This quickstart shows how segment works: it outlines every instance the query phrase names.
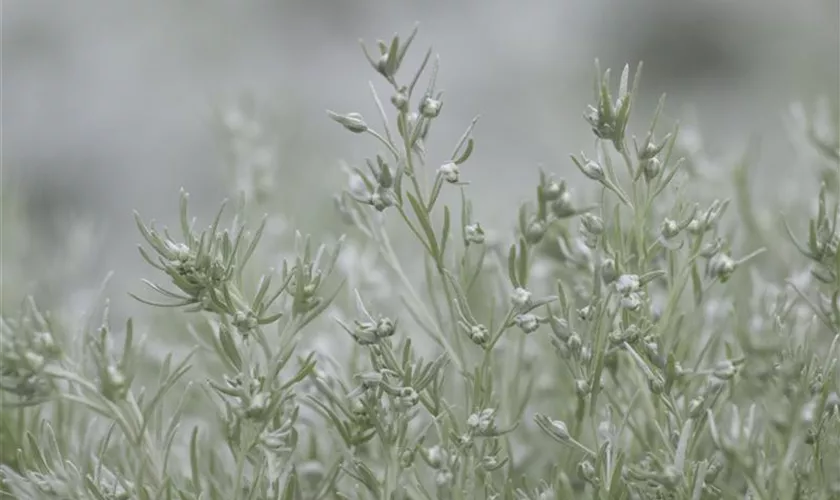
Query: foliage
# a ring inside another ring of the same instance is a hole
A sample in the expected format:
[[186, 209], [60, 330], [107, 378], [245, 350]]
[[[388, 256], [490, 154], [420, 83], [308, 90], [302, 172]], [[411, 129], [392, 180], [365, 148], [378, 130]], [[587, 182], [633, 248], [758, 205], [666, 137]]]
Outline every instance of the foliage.
[[[662, 133], [661, 100], [641, 140], [627, 130], [642, 72], [625, 67], [614, 90], [610, 71], [597, 70], [593, 102], [583, 117], [595, 136], [595, 149], [570, 157], [583, 177], [573, 182], [539, 171], [532, 199], [519, 206], [511, 234], [476, 219], [470, 202], [475, 119], [445, 156], [431, 149], [431, 130], [444, 113], [444, 99], [437, 83], [438, 59], [428, 50], [419, 68], [406, 76], [403, 63], [417, 31], [363, 52], [391, 97], [387, 109], [373, 83], [369, 86], [379, 114], [377, 127], [357, 112], [327, 114], [348, 131], [373, 140], [379, 151], [356, 166], [347, 166], [348, 188], [334, 199], [348, 234], [322, 246], [296, 231], [292, 253], [281, 250], [280, 213], [257, 218], [268, 197], [259, 186], [245, 187], [226, 230], [225, 206], [204, 231], [188, 215], [188, 194], [181, 194], [179, 235], [137, 218], [142, 255], [156, 279], [144, 281], [153, 296], [134, 294], [143, 305], [173, 309], [177, 313], [142, 340], [132, 320], [115, 332], [105, 303], [101, 321], [77, 325], [41, 310], [33, 298], [2, 320], [3, 483], [16, 498], [394, 499], [469, 498], [503, 499], [592, 498], [606, 499], [829, 498], [840, 493], [840, 402], [836, 364], [840, 327], [839, 128], [816, 127], [800, 112], [802, 134], [825, 164], [811, 220], [802, 225], [800, 213], [785, 213], [785, 224], [764, 216], [779, 209], [754, 195], [747, 158], [730, 170], [728, 194], [712, 188], [699, 172], [697, 152], [681, 152], [677, 125]], [[191, 348], [154, 356], [178, 330], [190, 332]], [[242, 114], [228, 132], [235, 141], [250, 130]], [[576, 200], [571, 184], [592, 187]], [[413, 252], [393, 244], [404, 237], [412, 240]], [[258, 184], [262, 174], [243, 176]]]

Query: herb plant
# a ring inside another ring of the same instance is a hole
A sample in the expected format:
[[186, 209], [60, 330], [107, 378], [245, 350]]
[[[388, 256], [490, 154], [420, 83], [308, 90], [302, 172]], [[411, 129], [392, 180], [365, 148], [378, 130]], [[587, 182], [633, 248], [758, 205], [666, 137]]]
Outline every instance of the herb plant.
[[[374, 121], [354, 112], [327, 112], [344, 129], [371, 141], [371, 157], [347, 167], [348, 186], [333, 199], [347, 235], [322, 245], [296, 231], [291, 253], [277, 225], [279, 214], [258, 217], [270, 198], [249, 171], [229, 225], [225, 206], [203, 231], [188, 214], [188, 194], [181, 192], [179, 231], [160, 230], [137, 214], [141, 256], [148, 265], [147, 293], [131, 293], [141, 304], [168, 310], [144, 339], [131, 319], [120, 329], [111, 324], [107, 304], [80, 325], [44, 311], [31, 298], [1, 321], [3, 494], [13, 498], [98, 499], [503, 499], [596, 498], [600, 499], [837, 498], [840, 494], [840, 400], [836, 365], [840, 330], [840, 174], [839, 128], [818, 127], [801, 112], [798, 130], [822, 163], [814, 206], [779, 208], [753, 193], [748, 158], [724, 172], [726, 189], [712, 189], [696, 153], [680, 146], [679, 127], [661, 124], [662, 98], [646, 131], [629, 131], [642, 69], [623, 68], [616, 87], [610, 72], [597, 69], [593, 101], [583, 116], [594, 137], [594, 147], [569, 158], [581, 175], [569, 180], [541, 171], [535, 176], [534, 197], [521, 205], [512, 231], [477, 220], [469, 180], [483, 174], [471, 161], [477, 118], [449, 142], [431, 135], [448, 99], [438, 87], [438, 60], [429, 49], [414, 72], [403, 66], [417, 30], [363, 52], [382, 86], [369, 85], [379, 114]], [[249, 118], [239, 115], [231, 133], [240, 143]]]

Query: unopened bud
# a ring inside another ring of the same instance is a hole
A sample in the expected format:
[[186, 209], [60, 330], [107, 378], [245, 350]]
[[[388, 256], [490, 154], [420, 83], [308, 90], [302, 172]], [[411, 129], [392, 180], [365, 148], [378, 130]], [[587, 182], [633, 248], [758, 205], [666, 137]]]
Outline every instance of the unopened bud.
[[391, 98], [392, 103], [398, 110], [402, 112], [406, 112], [408, 108], [409, 102], [405, 89], [401, 89], [398, 93], [394, 94]]
[[395, 333], [396, 327], [396, 323], [389, 318], [382, 318], [377, 322], [376, 331], [376, 336], [379, 338], [386, 338], [391, 336]]
[[578, 397], [582, 398], [586, 396], [590, 393], [591, 388], [587, 381], [582, 379], [575, 380], [575, 391]]
[[447, 460], [447, 453], [439, 446], [433, 446], [427, 450], [426, 457], [428, 462], [431, 467], [437, 469], [446, 464]]
[[483, 325], [475, 325], [470, 328], [468, 335], [471, 341], [478, 345], [482, 345], [486, 343], [489, 338], [489, 332], [487, 328]]
[[622, 295], [626, 295], [640, 291], [641, 284], [639, 276], [634, 274], [623, 274], [618, 277], [615, 282], [615, 288], [616, 292]]
[[572, 333], [569, 337], [567, 343], [569, 349], [575, 356], [579, 355], [580, 351], [582, 347], [582, 341], [580, 336], [576, 333]]
[[581, 225], [584, 230], [589, 233], [596, 236], [601, 235], [604, 231], [604, 224], [603, 219], [597, 216], [592, 214], [586, 213], [581, 216]]
[[621, 308], [631, 311], [638, 311], [642, 305], [642, 301], [640, 297], [637, 293], [631, 293], [621, 298], [620, 302]]
[[533, 220], [527, 227], [524, 234], [526, 241], [530, 244], [535, 244], [539, 243], [542, 239], [546, 232], [546, 226], [544, 222], [539, 220]]
[[655, 157], [648, 160], [642, 162], [641, 167], [646, 180], [649, 182], [656, 178], [662, 170], [661, 161]]
[[532, 294], [529, 290], [519, 287], [513, 290], [511, 298], [512, 303], [516, 308], [521, 310], [531, 306]]
[[605, 284], [609, 284], [614, 282], [618, 278], [619, 274], [617, 268], [615, 260], [611, 258], [607, 258], [602, 261], [601, 266], [601, 276]]
[[578, 474], [580, 478], [589, 483], [593, 484], [597, 482], [596, 472], [594, 467], [590, 461], [584, 460], [578, 464], [577, 469]]
[[675, 221], [671, 219], [666, 218], [662, 223], [660, 229], [660, 233], [664, 239], [668, 240], [673, 238], [677, 236], [680, 231], [679, 224]]
[[555, 316], [551, 316], [549, 319], [549, 323], [554, 334], [557, 338], [564, 341], [568, 340], [570, 333], [569, 325], [567, 320], [563, 318], [559, 318]]
[[348, 130], [355, 133], [362, 133], [367, 131], [368, 127], [361, 114], [355, 112], [341, 115], [328, 110], [328, 115], [335, 121], [342, 125]]
[[458, 165], [453, 162], [449, 162], [441, 166], [438, 171], [443, 177], [446, 181], [453, 184], [458, 182], [460, 178], [460, 171]]
[[245, 416], [254, 419], [258, 419], [263, 413], [268, 406], [269, 400], [269, 394], [265, 392], [261, 391], [254, 396], [245, 411]]
[[552, 180], [545, 185], [543, 189], [543, 194], [546, 201], [554, 201], [561, 197], [561, 196], [565, 191], [562, 185], [557, 182]]
[[551, 420], [551, 428], [552, 432], [557, 439], [562, 441], [566, 441], [571, 438], [566, 425], [564, 421], [558, 420]]
[[515, 324], [526, 334], [532, 333], [538, 329], [540, 324], [539, 319], [535, 315], [531, 314], [519, 314], [514, 319]]
[[427, 118], [436, 118], [439, 114], [442, 107], [442, 102], [429, 96], [427, 96], [421, 101], [420, 105], [419, 110], [422, 115]]
[[467, 243], [482, 244], [485, 242], [486, 235], [483, 229], [479, 223], [469, 224], [470, 225], [465, 226], [465, 235]]
[[601, 182], [606, 179], [604, 171], [601, 165], [594, 161], [589, 161], [582, 167], [582, 172], [589, 178], [596, 181]]
[[709, 271], [712, 276], [718, 279], [722, 282], [726, 282], [734, 271], [736, 267], [735, 261], [727, 255], [723, 253], [718, 253], [709, 261]]

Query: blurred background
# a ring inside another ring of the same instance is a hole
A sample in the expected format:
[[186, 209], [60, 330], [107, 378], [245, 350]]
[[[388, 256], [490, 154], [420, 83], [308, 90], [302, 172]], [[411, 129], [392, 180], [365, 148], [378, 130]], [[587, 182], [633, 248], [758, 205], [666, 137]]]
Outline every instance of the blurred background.
[[377, 151], [377, 144], [347, 133], [326, 117], [325, 110], [359, 111], [375, 123], [367, 80], [377, 80], [356, 42], [407, 34], [418, 21], [421, 30], [405, 67], [413, 71], [429, 44], [442, 56], [438, 83], [445, 91], [443, 112], [436, 125], [430, 161], [446, 156], [472, 117], [480, 113], [476, 152], [463, 169], [472, 184], [478, 218], [514, 224], [516, 202], [531, 193], [539, 167], [580, 182], [567, 155], [592, 150], [592, 135], [581, 115], [592, 98], [595, 58], [618, 75], [623, 65], [644, 61], [641, 96], [632, 132], [642, 135], [660, 93], [669, 93], [662, 124], [680, 120], [697, 127], [710, 151], [741, 154], [749, 138], [760, 138], [760, 168], [767, 186], [763, 196], [775, 196], [797, 172], [789, 168], [791, 154], [785, 138], [785, 112], [792, 100], [812, 104], [818, 95], [838, 96], [840, 15], [837, 0], [690, 0], [613, 0], [427, 1], [422, 2], [231, 0], [6, 0], [2, 2], [2, 73], [3, 305], [31, 292], [47, 303], [83, 286], [96, 285], [110, 269], [115, 271], [114, 300], [128, 300], [123, 291], [139, 291], [139, 277], [148, 271], [135, 249], [139, 239], [131, 211], [172, 224], [177, 218], [178, 191], [182, 186], [192, 194], [193, 212], [206, 222], [224, 198], [236, 191], [229, 174], [233, 161], [218, 133], [219, 116], [234, 122], [243, 116], [224, 112], [237, 102], [274, 125], [258, 132], [264, 148], [255, 160], [275, 174], [267, 190], [291, 223], [317, 235], [320, 228], [337, 228], [330, 196], [346, 182], [339, 161], [358, 162]]

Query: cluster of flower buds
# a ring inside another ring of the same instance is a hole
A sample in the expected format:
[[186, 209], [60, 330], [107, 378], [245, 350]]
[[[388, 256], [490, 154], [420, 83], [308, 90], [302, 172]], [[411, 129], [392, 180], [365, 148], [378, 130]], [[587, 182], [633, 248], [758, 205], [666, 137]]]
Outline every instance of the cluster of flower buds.
[[538, 186], [538, 218], [546, 227], [550, 221], [544, 215], [550, 214], [559, 219], [566, 219], [584, 213], [587, 209], [580, 209], [575, 207], [572, 200], [572, 196], [566, 181], [562, 179], [558, 181], [541, 171], [540, 174], [540, 182]]
[[420, 449], [420, 455], [427, 465], [435, 471], [435, 482], [438, 487], [444, 487], [450, 485], [454, 479], [453, 468], [457, 466], [458, 460], [457, 454], [449, 452], [439, 445]]
[[[266, 218], [249, 238], [243, 225], [234, 237], [226, 230], [219, 229], [220, 220], [225, 207], [223, 203], [210, 228], [201, 232], [194, 231], [189, 221], [187, 210], [188, 194], [181, 190], [180, 218], [183, 241], [174, 240], [167, 229], [159, 233], [152, 224], [146, 226], [141, 220], [139, 214], [135, 213], [137, 225], [143, 237], [157, 254], [155, 259], [141, 246], [140, 253], [149, 264], [168, 275], [179, 291], [171, 291], [150, 282], [144, 282], [159, 294], [175, 302], [159, 303], [133, 296], [148, 305], [167, 307], [186, 307], [190, 311], [209, 311], [230, 319], [237, 331], [247, 336], [259, 326], [274, 323], [283, 313], [270, 314], [268, 310], [284, 292], [288, 291], [294, 299], [292, 313], [296, 316], [310, 313], [325, 305], [325, 301], [319, 294], [323, 278], [331, 273], [344, 239], [340, 239], [329, 256], [323, 244], [314, 252], [310, 246], [309, 238], [296, 233], [295, 250], [298, 255], [292, 267], [283, 262], [282, 279], [283, 284], [277, 291], [270, 291], [271, 274], [264, 275], [254, 298], [248, 302], [236, 284], [237, 273], [241, 273], [254, 253], [266, 226]], [[320, 260], [326, 257], [330, 262], [321, 270]]]
[[585, 213], [580, 218], [580, 232], [582, 235], [584, 245], [588, 248], [594, 250], [597, 246], [599, 238], [603, 235], [605, 228], [603, 219], [596, 215], [589, 213]]
[[0, 363], [4, 367], [0, 372], [0, 379], [4, 390], [16, 395], [23, 404], [37, 404], [47, 397], [54, 387], [51, 378], [44, 372], [47, 366], [61, 359], [63, 353], [50, 330], [49, 324], [39, 311], [31, 297], [23, 307], [20, 317], [16, 319], [4, 317], [0, 324]]
[[[226, 396], [235, 413], [239, 417], [254, 421], [259, 421], [273, 412], [275, 404], [279, 402], [277, 395], [269, 388], [270, 384], [263, 375], [259, 374], [255, 367], [244, 373], [240, 373], [233, 377], [224, 375], [224, 384], [219, 384], [213, 381], [207, 382], [221, 395]], [[234, 419], [228, 424], [235, 425], [238, 419]]]
[[354, 320], [354, 327], [350, 327], [340, 320], [336, 319], [340, 326], [360, 345], [365, 346], [378, 344], [384, 339], [391, 337], [395, 334], [397, 327], [397, 321], [386, 317], [382, 317], [374, 318], [364, 305], [358, 291], [356, 291], [356, 300], [357, 310], [362, 319], [360, 320]]
[[550, 317], [542, 317], [532, 313], [535, 309], [549, 304], [557, 300], [558, 296], [549, 296], [533, 299], [532, 292], [522, 287], [516, 287], [511, 294], [511, 301], [515, 315], [508, 327], [516, 326], [521, 329], [524, 333], [529, 334], [535, 332], [542, 324], [550, 323]]
[[397, 203], [396, 184], [401, 174], [399, 170], [396, 171], [378, 154], [374, 163], [371, 159], [366, 160], [369, 174], [358, 168], [349, 169], [350, 185], [348, 192], [352, 198], [361, 203], [374, 207], [377, 211], [381, 212]]
[[674, 248], [669, 243], [693, 224], [700, 208], [695, 203], [689, 215], [680, 221], [665, 217], [660, 226], [660, 233], [659, 241], [665, 246], [669, 248]]
[[721, 238], [717, 238], [707, 243], [702, 247], [699, 255], [707, 259], [706, 276], [724, 283], [728, 281], [731, 276], [739, 266], [750, 260], [760, 254], [763, 253], [764, 249], [760, 249], [752, 253], [737, 260], [732, 258], [728, 250], [726, 242]]
[[786, 226], [787, 232], [801, 254], [814, 263], [811, 273], [817, 280], [827, 284], [836, 284], [840, 271], [837, 267], [836, 255], [840, 246], [840, 233], [837, 226], [840, 219], [840, 205], [835, 205], [834, 210], [828, 211], [826, 200], [827, 186], [823, 182], [818, 198], [818, 214], [809, 221], [809, 235], [805, 245], [794, 237], [790, 228]]
[[[648, 184], [657, 178], [662, 171], [663, 166], [661, 161], [658, 156], [666, 146], [672, 138], [672, 134], [667, 134], [661, 142], [657, 143], [654, 138], [653, 129], [655, 128], [656, 118], [655, 118], [650, 130], [641, 148], [636, 145], [637, 157], [639, 168], [637, 175], [643, 175]], [[659, 109], [657, 109], [657, 118]]]
[[[619, 151], [624, 147], [625, 132], [631, 110], [632, 98], [636, 85], [635, 83], [632, 88], [628, 86], [629, 74], [629, 66], [625, 66], [621, 76], [618, 97], [614, 100], [610, 92], [610, 69], [606, 70], [602, 77], [599, 73], [599, 80], [597, 84], [596, 101], [596, 106], [589, 105], [584, 117], [591, 127], [594, 134], [601, 139], [612, 141]], [[639, 79], [641, 66], [636, 71], [635, 79]]]

